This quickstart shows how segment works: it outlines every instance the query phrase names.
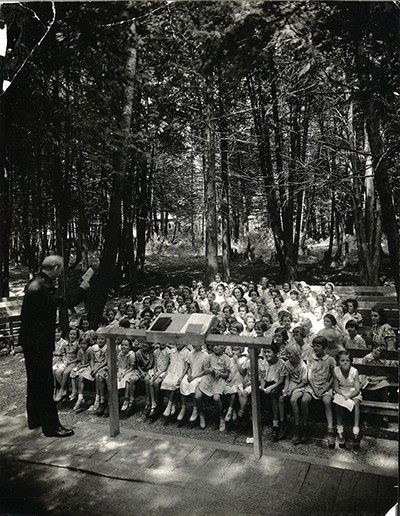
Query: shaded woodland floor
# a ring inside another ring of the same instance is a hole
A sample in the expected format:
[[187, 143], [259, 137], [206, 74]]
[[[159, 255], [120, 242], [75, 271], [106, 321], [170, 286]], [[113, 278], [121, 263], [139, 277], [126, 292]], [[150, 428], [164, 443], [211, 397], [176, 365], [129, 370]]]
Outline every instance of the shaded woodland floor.
[[[204, 281], [206, 270], [206, 261], [204, 256], [183, 254], [175, 255], [159, 255], [153, 254], [146, 257], [145, 270], [139, 280], [139, 288], [144, 290], [154, 286], [164, 288], [171, 285], [176, 287], [180, 284], [190, 285], [192, 279]], [[303, 280], [312, 285], [322, 285], [328, 281], [338, 285], [359, 285], [360, 281], [357, 260], [357, 256], [351, 256], [351, 262], [345, 266], [339, 265], [334, 268], [323, 262], [322, 256], [325, 249], [317, 246], [311, 252], [309, 257], [300, 257], [298, 269], [299, 275], [298, 279]], [[276, 262], [258, 260], [254, 262], [247, 260], [242, 254], [235, 259], [231, 261], [231, 281], [239, 282], [252, 280], [258, 282], [263, 275], [281, 285], [283, 280]], [[27, 268], [14, 264], [10, 269], [10, 295], [22, 295], [24, 286], [30, 277]], [[388, 257], [384, 256], [381, 263], [380, 272], [380, 278], [381, 284], [394, 285], [393, 278]], [[113, 290], [110, 294], [114, 302], [120, 296], [124, 298], [129, 294], [129, 285], [123, 285]], [[71, 283], [80, 279], [81, 269], [77, 268], [67, 273]], [[91, 253], [91, 264], [95, 269], [98, 265], [98, 258], [97, 253]], [[222, 271], [222, 258], [219, 258], [219, 270]]]

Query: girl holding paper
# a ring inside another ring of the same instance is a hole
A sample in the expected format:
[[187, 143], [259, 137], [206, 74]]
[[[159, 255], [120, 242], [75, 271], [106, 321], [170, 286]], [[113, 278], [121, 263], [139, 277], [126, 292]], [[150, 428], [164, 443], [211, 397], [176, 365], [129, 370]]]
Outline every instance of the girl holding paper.
[[353, 445], [354, 449], [358, 449], [360, 445], [360, 428], [359, 428], [361, 396], [361, 387], [357, 369], [352, 366], [352, 358], [348, 352], [345, 350], [339, 352], [337, 356], [339, 366], [334, 367], [334, 389], [335, 393], [333, 401], [335, 403], [337, 423], [337, 435], [339, 447], [343, 447], [345, 443], [343, 421], [343, 407], [354, 413], [353, 440]]

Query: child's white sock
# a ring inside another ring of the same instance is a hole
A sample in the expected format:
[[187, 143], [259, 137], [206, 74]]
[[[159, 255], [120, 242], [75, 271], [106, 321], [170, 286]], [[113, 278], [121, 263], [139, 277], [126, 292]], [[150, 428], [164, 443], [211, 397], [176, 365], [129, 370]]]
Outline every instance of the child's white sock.
[[82, 394], [78, 394], [78, 400], [82, 400], [83, 398], [83, 392]]
[[279, 420], [273, 420], [273, 426], [274, 426], [278, 427], [279, 425]]
[[353, 434], [357, 436], [359, 435], [360, 429], [359, 427], [354, 426], [353, 429]]
[[339, 434], [343, 434], [344, 430], [344, 429], [343, 425], [337, 425], [337, 433]]
[[96, 403], [98, 404], [100, 400], [100, 395], [96, 394], [95, 399], [95, 405]]

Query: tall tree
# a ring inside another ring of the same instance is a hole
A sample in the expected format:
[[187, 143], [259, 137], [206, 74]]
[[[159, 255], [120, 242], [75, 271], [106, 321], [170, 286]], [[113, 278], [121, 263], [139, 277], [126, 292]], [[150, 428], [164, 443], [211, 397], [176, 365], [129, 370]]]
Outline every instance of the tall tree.
[[127, 150], [127, 143], [132, 119], [137, 53], [135, 37], [136, 29], [136, 22], [131, 21], [127, 38], [126, 59], [124, 71], [125, 81], [118, 131], [116, 135], [112, 178], [113, 179], [108, 220], [105, 232], [105, 238], [103, 251], [100, 260], [99, 273], [89, 308], [88, 315], [92, 325], [96, 326], [105, 304], [109, 290], [113, 282], [115, 270], [119, 239], [121, 228], [121, 205], [123, 197], [123, 189], [125, 181]]

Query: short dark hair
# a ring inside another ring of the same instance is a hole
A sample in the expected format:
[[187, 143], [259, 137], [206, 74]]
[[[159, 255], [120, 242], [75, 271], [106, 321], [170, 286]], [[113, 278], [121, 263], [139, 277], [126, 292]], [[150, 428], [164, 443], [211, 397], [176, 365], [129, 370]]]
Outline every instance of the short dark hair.
[[351, 328], [355, 328], [353, 329], [357, 330], [359, 329], [359, 325], [358, 322], [353, 319], [351, 319], [345, 323], [345, 329]]
[[278, 333], [282, 335], [282, 337], [285, 342], [289, 340], [289, 337], [286, 329], [282, 327], [277, 327], [274, 333], [274, 334], [278, 334]]
[[123, 318], [121, 319], [120, 319], [119, 323], [119, 327], [126, 328], [130, 328], [130, 323], [128, 319], [127, 318]]
[[358, 308], [358, 301], [354, 298], [350, 298], [345, 301], [345, 302], [347, 306], [347, 310], [348, 308], [348, 304], [351, 303], [352, 303], [356, 311]]
[[313, 340], [312, 343], [318, 344], [325, 348], [328, 346], [328, 342], [326, 338], [325, 337], [321, 335], [317, 335]]
[[380, 305], [376, 305], [371, 308], [371, 313], [372, 311], [377, 312], [380, 318], [379, 321], [380, 324], [386, 324], [388, 321], [386, 312], [383, 307], [379, 306]]
[[352, 365], [353, 361], [353, 358], [351, 354], [350, 354], [348, 350], [342, 350], [337, 353], [336, 360], [338, 364], [340, 359], [343, 356], [348, 356]]
[[324, 318], [328, 318], [332, 323], [334, 327], [337, 323], [337, 321], [334, 315], [329, 313], [323, 315]]
[[278, 353], [280, 349], [280, 345], [274, 342], [272, 342], [270, 347], [271, 351], [275, 354], [279, 354]]

